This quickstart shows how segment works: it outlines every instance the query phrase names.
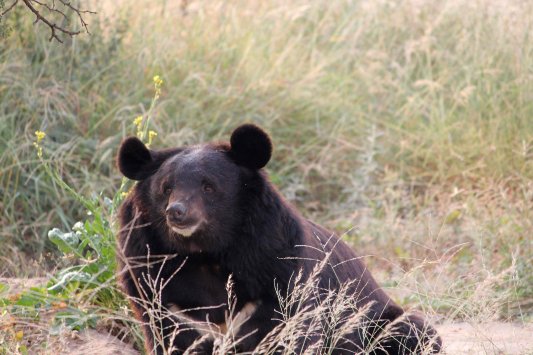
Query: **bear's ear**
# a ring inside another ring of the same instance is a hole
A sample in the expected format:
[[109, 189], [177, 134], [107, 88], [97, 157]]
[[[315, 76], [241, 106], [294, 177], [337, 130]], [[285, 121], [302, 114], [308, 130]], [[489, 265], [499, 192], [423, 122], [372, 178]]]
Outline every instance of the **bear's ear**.
[[238, 164], [248, 168], [257, 170], [262, 168], [267, 164], [271, 157], [272, 151], [272, 144], [268, 134], [258, 127], [252, 124], [244, 124], [235, 129], [232, 134], [230, 140], [231, 147], [229, 153], [233, 160]]
[[119, 169], [123, 175], [132, 180], [144, 180], [153, 174], [159, 167], [154, 158], [151, 151], [146, 147], [142, 141], [135, 137], [127, 137], [122, 143], [117, 158], [117, 162]]

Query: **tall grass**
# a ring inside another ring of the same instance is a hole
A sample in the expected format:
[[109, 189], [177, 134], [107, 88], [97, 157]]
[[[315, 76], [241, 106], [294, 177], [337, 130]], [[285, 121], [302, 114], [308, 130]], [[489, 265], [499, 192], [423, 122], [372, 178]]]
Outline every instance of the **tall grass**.
[[[48, 42], [46, 30], [19, 10], [5, 19], [15, 31], [0, 43], [0, 208], [2, 273], [9, 275], [25, 276], [44, 272], [27, 266], [32, 258], [53, 268], [58, 265], [46, 236], [51, 227], [69, 228], [87, 212], [46, 175], [36, 159], [31, 143], [35, 129], [46, 130], [49, 138], [44, 154], [57, 166], [64, 180], [82, 194], [112, 196], [121, 181], [112, 161], [121, 138], [132, 132], [132, 119], [148, 110], [151, 98], [151, 77], [158, 72], [166, 81], [153, 124], [159, 135], [153, 146], [167, 146], [223, 139], [241, 122], [252, 121], [265, 127], [274, 138], [275, 155], [268, 169], [273, 180], [307, 216], [343, 232], [348, 230], [347, 239], [365, 255], [371, 270], [395, 292], [398, 301], [463, 317], [532, 314], [533, 278], [528, 270], [533, 261], [532, 231], [533, 83], [532, 2], [513, 0], [500, 4], [489, 0], [347, 1], [190, 1], [185, 12], [175, 3], [142, 1], [131, 4], [99, 3], [101, 18], [90, 23], [91, 36], [78, 36], [62, 45]], [[496, 304], [469, 305], [492, 299]]]

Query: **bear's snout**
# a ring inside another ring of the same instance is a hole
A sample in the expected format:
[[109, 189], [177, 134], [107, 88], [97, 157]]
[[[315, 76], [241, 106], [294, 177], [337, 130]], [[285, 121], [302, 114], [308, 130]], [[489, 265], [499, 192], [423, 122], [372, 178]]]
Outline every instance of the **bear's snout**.
[[171, 222], [179, 225], [183, 223], [184, 222], [187, 215], [187, 208], [183, 203], [177, 202], [173, 202], [168, 205], [165, 212], [166, 212], [167, 219]]

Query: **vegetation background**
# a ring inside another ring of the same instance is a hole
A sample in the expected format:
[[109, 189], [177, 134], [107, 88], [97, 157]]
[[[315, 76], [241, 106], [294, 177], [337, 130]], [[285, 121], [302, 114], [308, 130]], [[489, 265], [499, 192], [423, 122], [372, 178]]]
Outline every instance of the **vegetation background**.
[[[340, 233], [362, 256], [379, 281], [400, 304], [448, 319], [476, 320], [509, 319], [528, 323], [533, 317], [533, 25], [533, 3], [529, 1], [452, 0], [304, 1], [153, 1], [91, 1], [83, 5], [99, 13], [88, 17], [90, 34], [64, 38], [64, 44], [48, 41], [49, 31], [18, 5], [0, 21], [9, 30], [0, 45], [0, 277], [46, 277], [79, 263], [79, 257], [60, 251], [47, 235], [53, 227], [69, 231], [77, 221], [86, 221], [88, 208], [78, 196], [105, 203], [104, 197], [114, 198], [122, 179], [113, 162], [121, 139], [136, 132], [134, 117], [151, 116], [150, 128], [159, 133], [151, 145], [164, 147], [226, 139], [233, 128], [244, 122], [255, 122], [271, 133], [276, 151], [267, 170], [280, 191], [306, 216]], [[160, 75], [164, 82], [159, 100], [151, 110], [154, 74]], [[44, 131], [43, 160], [36, 157], [34, 131]], [[42, 165], [48, 164], [58, 175], [52, 177]], [[57, 178], [67, 183], [76, 193], [68, 192]], [[107, 302], [109, 309], [121, 303]]]

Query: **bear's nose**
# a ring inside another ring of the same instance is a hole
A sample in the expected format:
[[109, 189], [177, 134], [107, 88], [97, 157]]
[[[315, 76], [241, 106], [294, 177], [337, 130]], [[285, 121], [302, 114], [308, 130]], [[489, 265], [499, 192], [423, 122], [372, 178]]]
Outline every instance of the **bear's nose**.
[[187, 209], [185, 205], [181, 203], [177, 202], [176, 202], [169, 204], [166, 209], [166, 214], [169, 219], [174, 222], [179, 223], [183, 221], [186, 215]]

